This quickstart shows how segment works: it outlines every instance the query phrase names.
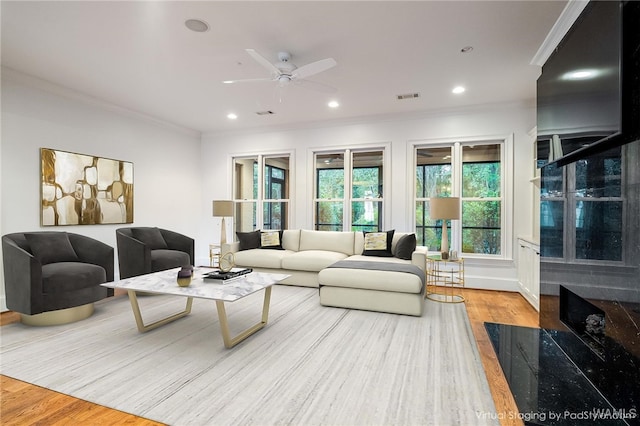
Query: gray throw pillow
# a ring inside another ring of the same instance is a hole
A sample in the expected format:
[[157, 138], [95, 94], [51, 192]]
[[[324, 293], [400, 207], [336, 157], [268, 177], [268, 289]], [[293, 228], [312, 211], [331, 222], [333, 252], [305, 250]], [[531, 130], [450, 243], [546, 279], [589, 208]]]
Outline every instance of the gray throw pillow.
[[51, 233], [28, 233], [24, 235], [29, 244], [32, 255], [44, 265], [52, 263], [65, 262], [77, 262], [78, 258], [76, 253], [72, 246], [66, 232], [53, 232]]
[[132, 228], [131, 231], [134, 238], [142, 242], [146, 245], [152, 250], [159, 249], [169, 249], [158, 227], [152, 227], [150, 228]]
[[364, 245], [363, 255], [368, 256], [393, 257], [391, 249], [392, 241], [395, 230], [391, 230], [384, 232], [371, 232], [363, 231], [365, 240]]
[[236, 235], [240, 244], [239, 247], [239, 251], [254, 249], [260, 248], [261, 238], [260, 230], [249, 232], [236, 232]]
[[415, 234], [412, 233], [401, 237], [396, 245], [395, 250], [396, 251], [395, 256], [397, 258], [407, 260], [411, 260], [412, 254], [415, 250], [417, 246], [417, 242]]

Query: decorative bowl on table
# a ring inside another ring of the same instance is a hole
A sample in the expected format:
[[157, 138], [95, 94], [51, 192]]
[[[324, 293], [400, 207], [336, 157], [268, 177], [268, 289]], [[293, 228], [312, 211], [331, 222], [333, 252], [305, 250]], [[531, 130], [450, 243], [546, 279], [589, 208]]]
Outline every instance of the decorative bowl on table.
[[192, 280], [193, 276], [193, 267], [191, 266], [185, 266], [181, 268], [181, 269], [178, 273], [177, 278], [177, 282], [180, 287], [188, 287], [190, 284]]

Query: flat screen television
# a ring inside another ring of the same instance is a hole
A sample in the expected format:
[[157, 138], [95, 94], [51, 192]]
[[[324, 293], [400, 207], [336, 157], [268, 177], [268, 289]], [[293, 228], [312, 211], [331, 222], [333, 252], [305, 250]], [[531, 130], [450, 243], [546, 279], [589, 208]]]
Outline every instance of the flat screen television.
[[537, 83], [537, 158], [539, 167], [556, 162], [561, 166], [585, 157], [638, 139], [640, 126], [640, 112], [638, 108], [638, 2], [591, 1], [544, 65]]

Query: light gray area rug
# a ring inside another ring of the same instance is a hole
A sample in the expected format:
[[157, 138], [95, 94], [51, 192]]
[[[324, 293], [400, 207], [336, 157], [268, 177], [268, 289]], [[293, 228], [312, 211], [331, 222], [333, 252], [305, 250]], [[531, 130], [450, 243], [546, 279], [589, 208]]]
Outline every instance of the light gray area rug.
[[[95, 314], [89, 319], [69, 325], [40, 328], [14, 324], [1, 327], [1, 373], [5, 375], [99, 404], [172, 425], [474, 425], [497, 424], [495, 410], [465, 309], [463, 304], [442, 304], [427, 300], [426, 313], [421, 318], [319, 306], [318, 289], [278, 286], [273, 289], [269, 323], [264, 329], [232, 349], [224, 349], [214, 302], [195, 299], [191, 315], [148, 333], [138, 334], [128, 298], [122, 297], [97, 303]], [[261, 293], [227, 305], [231, 328], [237, 331], [258, 321], [262, 303]], [[185, 299], [162, 296], [139, 297], [145, 321], [149, 322], [184, 308]]]

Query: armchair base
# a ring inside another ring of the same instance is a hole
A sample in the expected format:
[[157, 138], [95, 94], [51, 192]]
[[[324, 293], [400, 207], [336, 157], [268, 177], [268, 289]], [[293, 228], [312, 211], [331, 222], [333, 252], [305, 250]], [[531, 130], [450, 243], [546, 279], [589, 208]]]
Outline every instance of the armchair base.
[[33, 326], [46, 326], [67, 324], [85, 319], [91, 316], [94, 312], [94, 303], [90, 303], [84, 305], [63, 309], [45, 312], [33, 315], [20, 314], [21, 322], [26, 325]]

